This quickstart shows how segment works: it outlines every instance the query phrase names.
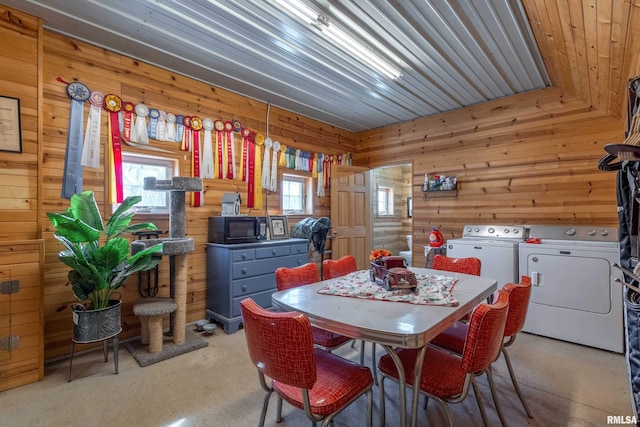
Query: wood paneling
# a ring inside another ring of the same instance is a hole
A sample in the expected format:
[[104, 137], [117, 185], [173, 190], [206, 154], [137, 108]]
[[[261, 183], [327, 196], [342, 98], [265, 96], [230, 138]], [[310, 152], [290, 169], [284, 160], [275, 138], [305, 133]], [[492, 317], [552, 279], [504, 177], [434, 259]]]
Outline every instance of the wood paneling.
[[[320, 149], [331, 154], [353, 151], [356, 142], [351, 133], [285, 111], [205, 84], [56, 34], [44, 32], [43, 176], [42, 217], [42, 235], [47, 241], [47, 270], [54, 274], [47, 275], [45, 310], [47, 334], [46, 357], [50, 358], [66, 354], [71, 336], [69, 305], [75, 301], [66, 283], [65, 267], [61, 266], [55, 255], [62, 247], [52, 238], [52, 229], [43, 212], [64, 210], [69, 202], [60, 198], [60, 177], [62, 173], [65, 152], [69, 102], [65, 92], [65, 85], [56, 80], [60, 77], [66, 81], [79, 80], [93, 90], [116, 94], [126, 101], [146, 103], [149, 107], [175, 113], [226, 120], [237, 119], [244, 125], [264, 135], [266, 131], [267, 113], [269, 109], [269, 134], [271, 138], [298, 149], [316, 152]], [[222, 195], [227, 192], [240, 192], [243, 201], [242, 212], [254, 215], [265, 215], [265, 209], [246, 209], [247, 184], [239, 180], [204, 179], [203, 185], [205, 194], [203, 207], [186, 207], [186, 237], [193, 238], [196, 250], [189, 256], [187, 321], [193, 321], [204, 317], [206, 302], [205, 288], [206, 270], [207, 217], [220, 214]], [[135, 276], [121, 289], [123, 304], [123, 338], [139, 335], [139, 321], [132, 313], [133, 303], [138, 299], [137, 282]], [[103, 147], [101, 168], [94, 169], [85, 168], [84, 189], [93, 190], [106, 218], [110, 215], [105, 199], [107, 192], [105, 184], [108, 173], [104, 166], [104, 151]], [[179, 144], [166, 142], [151, 141], [152, 146], [172, 151], [172, 157], [180, 158], [180, 175], [189, 176], [191, 172], [190, 154], [179, 151]], [[328, 216], [330, 211], [329, 196], [314, 201], [314, 216]], [[168, 260], [160, 265], [160, 295], [168, 295]], [[272, 214], [279, 211], [279, 193], [272, 193], [269, 198], [269, 209]], [[107, 142], [107, 115], [102, 113], [102, 145]], [[161, 228], [167, 230], [167, 219], [159, 217], [152, 220]], [[240, 138], [236, 136], [236, 150], [240, 152]], [[130, 147], [125, 147], [125, 151], [144, 152]], [[136, 220], [147, 221], [140, 216]]]
[[[45, 359], [68, 354], [71, 334], [69, 303], [75, 302], [66, 283], [66, 268], [57, 259], [58, 245], [44, 213], [64, 209], [69, 202], [59, 197], [66, 142], [69, 101], [58, 78], [83, 81], [90, 89], [117, 94], [127, 101], [143, 102], [166, 111], [195, 114], [205, 117], [240, 120], [244, 125], [266, 135], [268, 109], [269, 137], [302, 150], [342, 153], [354, 151], [354, 164], [371, 167], [412, 163], [413, 175], [410, 179], [414, 201], [414, 265], [421, 265], [422, 247], [432, 226], [439, 226], [445, 237], [459, 237], [463, 224], [468, 223], [616, 225], [615, 174], [597, 171], [596, 164], [606, 143], [623, 141], [627, 79], [639, 71], [640, 33], [638, 0], [612, 2], [600, 0], [581, 1], [523, 0], [524, 5], [554, 87], [518, 95], [432, 117], [428, 117], [364, 132], [356, 135], [174, 73], [56, 34], [42, 31], [39, 19], [0, 6], [0, 93], [21, 98], [23, 154], [0, 152], [3, 186], [0, 192], [0, 240], [44, 238], [46, 245], [44, 272]], [[246, 201], [246, 185], [239, 181], [206, 179], [204, 207], [187, 209], [187, 236], [194, 238], [196, 250], [189, 258], [188, 322], [204, 317], [206, 218], [219, 213], [222, 193], [239, 192]], [[458, 197], [423, 199], [420, 189], [425, 173], [458, 176]], [[124, 338], [139, 334], [138, 320], [132, 313], [132, 304], [137, 298], [137, 284], [132, 280], [122, 289]], [[95, 191], [106, 217], [106, 169], [84, 169], [85, 188]], [[329, 216], [331, 201], [328, 195], [315, 201], [313, 216]], [[161, 265], [161, 293], [167, 292], [167, 265]], [[268, 202], [270, 213], [278, 204], [279, 194], [271, 193]], [[183, 175], [190, 175], [190, 161], [184, 157], [180, 165]], [[106, 114], [102, 115], [102, 142], [106, 144]], [[167, 227], [166, 218], [153, 218], [163, 228]], [[242, 210], [250, 214], [264, 214], [264, 209]]]

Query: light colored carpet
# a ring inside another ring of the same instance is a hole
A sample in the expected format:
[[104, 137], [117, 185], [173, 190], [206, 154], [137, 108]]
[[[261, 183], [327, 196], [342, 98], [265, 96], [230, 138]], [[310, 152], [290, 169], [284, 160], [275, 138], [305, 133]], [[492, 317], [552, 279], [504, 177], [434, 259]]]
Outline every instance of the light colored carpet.
[[148, 350], [148, 345], [141, 344], [140, 340], [129, 341], [125, 346], [141, 367], [145, 367], [201, 348], [208, 346], [208, 341], [190, 329], [193, 327], [188, 326], [185, 335], [185, 342], [179, 345], [174, 344], [171, 337], [163, 337], [164, 339], [161, 352], [152, 354]]
[[[120, 350], [120, 374], [114, 375], [112, 358], [105, 364], [100, 350], [74, 356], [73, 381], [67, 382], [68, 360], [47, 364], [44, 381], [0, 393], [0, 425], [7, 427], [39, 426], [182, 427], [192, 426], [235, 427], [255, 426], [258, 420], [263, 396], [255, 369], [248, 358], [243, 329], [229, 336], [222, 332], [205, 338], [209, 346], [142, 368], [126, 350]], [[605, 426], [609, 415], [632, 415], [624, 357], [620, 355], [522, 333], [510, 352], [524, 393], [535, 416], [532, 421], [527, 418], [510, 384], [506, 367], [502, 359], [494, 364], [494, 376], [500, 391], [501, 405], [511, 426]], [[276, 400], [273, 396], [265, 425], [272, 427], [310, 426], [309, 422], [301, 411], [284, 404], [284, 422], [275, 424]], [[464, 403], [452, 405], [457, 426], [482, 426], [482, 421], [472, 393]], [[359, 427], [364, 425], [366, 400], [362, 398], [335, 419], [335, 427]], [[420, 401], [418, 426], [445, 426], [443, 413], [433, 401], [425, 412]], [[387, 380], [387, 427], [398, 427], [397, 385]], [[479, 378], [480, 388], [492, 426], [500, 426], [492, 403], [486, 379]], [[338, 350], [337, 354], [358, 361], [359, 345], [354, 349], [347, 345]], [[379, 426], [378, 387], [374, 387], [374, 425]], [[368, 346], [365, 363], [370, 366]]]

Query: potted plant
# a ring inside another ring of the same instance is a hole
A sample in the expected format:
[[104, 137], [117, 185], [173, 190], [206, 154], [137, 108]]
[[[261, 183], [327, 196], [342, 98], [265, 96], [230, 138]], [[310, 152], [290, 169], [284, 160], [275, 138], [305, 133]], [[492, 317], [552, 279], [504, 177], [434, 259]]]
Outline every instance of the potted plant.
[[[84, 303], [72, 306], [74, 317], [74, 341], [79, 342], [87, 342], [108, 338], [120, 332], [120, 307], [121, 301], [112, 299], [113, 292], [120, 287], [131, 274], [154, 268], [161, 261], [162, 242], [130, 256], [130, 243], [122, 234], [145, 229], [156, 230], [156, 226], [151, 223], [130, 224], [135, 213], [129, 209], [142, 200], [140, 196], [127, 197], [104, 225], [93, 191], [85, 191], [71, 196], [70, 206], [67, 210], [57, 213], [48, 212], [47, 216], [56, 230], [54, 237], [64, 245], [65, 249], [58, 253], [58, 258], [72, 270], [67, 275], [75, 297]], [[108, 318], [102, 319], [102, 314], [95, 314], [109, 309], [114, 310], [117, 314], [103, 314]]]

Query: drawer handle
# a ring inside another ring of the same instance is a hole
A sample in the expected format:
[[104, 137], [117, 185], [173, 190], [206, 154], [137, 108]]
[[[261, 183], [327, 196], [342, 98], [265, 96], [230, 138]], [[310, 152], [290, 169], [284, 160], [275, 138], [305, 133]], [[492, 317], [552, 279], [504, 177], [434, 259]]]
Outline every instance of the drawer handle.
[[242, 291], [247, 291], [247, 285], [242, 285]]
[[247, 254], [243, 252], [242, 255], [242, 259], [246, 259], [247, 258]]
[[241, 270], [243, 274], [246, 274], [248, 270], [247, 269], [246, 267], [243, 267], [242, 270]]
[[272, 254], [275, 255], [276, 255], [277, 252], [276, 249], [272, 249]]

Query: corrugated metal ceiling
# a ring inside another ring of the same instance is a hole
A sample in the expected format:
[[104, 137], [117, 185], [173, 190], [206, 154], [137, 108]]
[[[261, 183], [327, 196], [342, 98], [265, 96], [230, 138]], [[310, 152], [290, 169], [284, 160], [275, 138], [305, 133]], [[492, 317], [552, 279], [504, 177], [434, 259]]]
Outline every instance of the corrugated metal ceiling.
[[360, 41], [373, 51], [388, 51], [400, 60], [402, 76], [394, 81], [371, 69], [329, 42], [318, 29], [286, 13], [273, 1], [263, 0], [95, 0], [79, 1], [57, 0], [3, 0], [4, 4], [43, 18], [45, 28], [83, 40], [288, 110], [352, 131], [360, 131], [431, 115], [546, 86], [550, 83], [521, 4], [515, 0], [454, 0], [442, 1], [410, 0], [300, 0]]

